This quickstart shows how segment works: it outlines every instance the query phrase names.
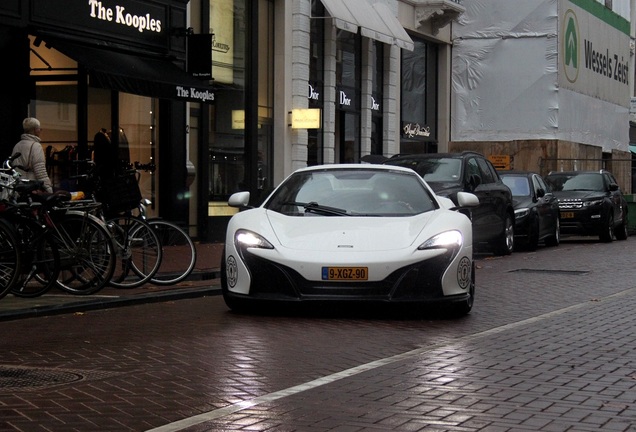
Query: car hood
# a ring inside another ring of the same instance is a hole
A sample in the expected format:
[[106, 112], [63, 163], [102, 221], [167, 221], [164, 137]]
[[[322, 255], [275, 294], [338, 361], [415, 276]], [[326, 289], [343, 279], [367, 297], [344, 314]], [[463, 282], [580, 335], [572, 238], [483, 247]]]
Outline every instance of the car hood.
[[362, 251], [382, 251], [399, 249], [411, 246], [417, 241], [422, 241], [425, 231], [430, 230], [432, 235], [441, 230], [433, 231], [431, 226], [448, 226], [440, 218], [442, 214], [448, 215], [455, 212], [430, 212], [412, 217], [323, 217], [319, 216], [289, 217], [276, 212], [268, 211], [267, 216], [272, 229], [282, 246], [290, 249], [322, 251], [341, 251], [347, 249]]
[[559, 199], [589, 199], [597, 197], [603, 197], [606, 195], [602, 192], [596, 191], [558, 191], [553, 194]]
[[525, 197], [521, 196], [517, 197], [513, 196], [513, 205], [514, 209], [532, 207], [533, 203], [532, 198], [530, 197]]

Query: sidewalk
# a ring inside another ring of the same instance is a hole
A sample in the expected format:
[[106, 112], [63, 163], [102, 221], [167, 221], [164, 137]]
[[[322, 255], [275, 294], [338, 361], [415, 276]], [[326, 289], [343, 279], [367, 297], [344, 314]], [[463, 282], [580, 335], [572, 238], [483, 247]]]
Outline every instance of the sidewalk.
[[128, 305], [197, 297], [220, 294], [220, 273], [219, 268], [223, 246], [223, 243], [205, 243], [197, 242], [197, 259], [195, 268], [189, 277], [185, 281], [169, 286], [160, 286], [152, 284], [146, 284], [138, 288], [130, 289], [122, 289], [107, 287], [92, 295], [84, 296], [69, 294], [58, 289], [54, 289], [39, 297], [33, 298], [20, 298], [9, 294], [0, 300], [0, 321], [4, 321], [30, 317], [70, 313]]

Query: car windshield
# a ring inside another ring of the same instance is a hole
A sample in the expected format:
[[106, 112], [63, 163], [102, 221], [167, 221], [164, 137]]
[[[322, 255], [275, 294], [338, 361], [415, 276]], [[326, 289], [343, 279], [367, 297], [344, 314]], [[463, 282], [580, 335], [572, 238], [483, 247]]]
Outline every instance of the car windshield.
[[508, 175], [502, 175], [502, 180], [511, 190], [513, 196], [530, 196], [530, 189], [529, 184], [527, 178], [522, 176]]
[[605, 191], [605, 187], [602, 176], [597, 173], [584, 173], [582, 174], [552, 174], [546, 177], [546, 179], [554, 191]]
[[352, 169], [333, 169], [318, 171], [297, 173], [289, 177], [272, 195], [264, 205], [267, 209], [292, 216], [410, 216], [433, 210], [438, 206], [428, 191], [416, 176], [392, 171]]
[[461, 159], [448, 157], [429, 157], [423, 158], [404, 159], [386, 162], [389, 164], [402, 166], [410, 168], [414, 170], [428, 182], [459, 183], [461, 176]]

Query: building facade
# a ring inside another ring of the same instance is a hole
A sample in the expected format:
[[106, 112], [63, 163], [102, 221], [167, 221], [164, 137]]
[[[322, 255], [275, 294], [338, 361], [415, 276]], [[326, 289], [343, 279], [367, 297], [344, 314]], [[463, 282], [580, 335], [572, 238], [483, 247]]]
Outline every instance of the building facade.
[[513, 168], [537, 171], [544, 175], [553, 170], [609, 169], [616, 175], [625, 191], [631, 191], [631, 154], [629, 150], [629, 111], [630, 97], [633, 93], [634, 65], [633, 31], [630, 24], [631, 0], [496, 0], [490, 1], [464, 0], [465, 12], [453, 28], [451, 115], [451, 150], [477, 150], [498, 160], [499, 168]]
[[122, 159], [140, 168], [142, 194], [153, 201], [152, 214], [187, 224], [193, 237], [206, 241], [223, 241], [227, 222], [235, 211], [226, 205], [230, 193], [249, 189], [254, 205], [296, 168], [323, 163], [364, 162], [396, 154], [478, 150], [507, 167], [546, 172], [573, 164], [579, 169], [601, 163], [629, 185], [625, 159], [629, 159], [629, 96], [633, 94], [633, 32], [630, 25], [631, 0], [352, 0], [85, 0], [74, 2], [55, 0], [7, 0], [0, 5], [0, 48], [11, 62], [9, 74], [16, 91], [2, 93], [0, 135], [7, 155], [19, 137], [21, 120], [28, 115], [39, 117], [43, 125], [42, 141], [50, 161], [49, 172], [58, 187], [72, 188], [70, 160], [91, 157], [93, 137], [102, 127], [115, 132], [110, 137]]

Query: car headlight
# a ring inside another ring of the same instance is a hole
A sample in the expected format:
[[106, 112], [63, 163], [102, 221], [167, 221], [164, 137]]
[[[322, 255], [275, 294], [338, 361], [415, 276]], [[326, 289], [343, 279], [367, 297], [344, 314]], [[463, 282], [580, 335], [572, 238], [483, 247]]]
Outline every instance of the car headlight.
[[530, 211], [530, 209], [528, 208], [519, 208], [521, 209], [517, 209], [514, 211], [516, 220], [517, 219], [520, 219], [525, 217], [529, 215]]
[[603, 201], [602, 199], [599, 199], [595, 200], [587, 201], [583, 202], [583, 206], [585, 207], [589, 207], [593, 206], [602, 205]]
[[450, 231], [442, 232], [430, 238], [423, 243], [418, 247], [418, 250], [434, 249], [441, 248], [458, 249], [462, 246], [463, 242], [463, 237], [461, 232], [456, 230], [452, 230]]
[[247, 248], [255, 248], [270, 249], [274, 249], [274, 247], [271, 243], [261, 236], [253, 232], [241, 229], [236, 231], [234, 238], [235, 243], [238, 249]]

